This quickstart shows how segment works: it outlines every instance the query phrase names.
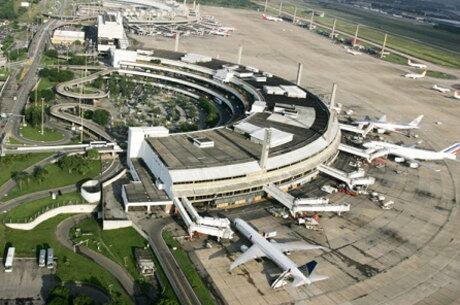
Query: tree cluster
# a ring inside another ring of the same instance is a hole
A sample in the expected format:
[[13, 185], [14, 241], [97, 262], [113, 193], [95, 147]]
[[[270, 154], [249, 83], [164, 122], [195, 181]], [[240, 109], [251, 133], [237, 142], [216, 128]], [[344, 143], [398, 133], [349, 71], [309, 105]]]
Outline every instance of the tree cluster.
[[47, 78], [52, 82], [63, 82], [68, 81], [74, 78], [74, 74], [72, 71], [66, 70], [60, 70], [56, 68], [44, 68], [39, 71], [39, 76], [43, 78]]
[[73, 65], [85, 65], [86, 61], [84, 56], [74, 56], [76, 55], [72, 56], [68, 59], [68, 64]]
[[206, 122], [209, 127], [214, 126], [218, 123], [219, 117], [219, 115], [214, 105], [206, 98], [201, 97], [198, 101], [200, 107], [207, 113], [207, 117]]
[[78, 155], [74, 155], [70, 156], [66, 155], [58, 160], [57, 164], [61, 170], [67, 171], [70, 174], [74, 173], [83, 174], [83, 175], [90, 171], [91, 167], [91, 159], [86, 156]]
[[47, 49], [49, 50], [45, 51], [45, 55], [51, 58], [57, 58], [58, 56], [58, 51], [55, 49]]
[[86, 110], [83, 115], [84, 115], [84, 118], [89, 119], [98, 124], [102, 126], [106, 126], [109, 122], [111, 117], [110, 113], [106, 110], [102, 109], [97, 109], [93, 111], [91, 110]]
[[0, 0], [0, 19], [6, 19], [11, 20], [17, 18], [18, 16], [14, 8], [14, 1], [12, 0]]
[[120, 95], [124, 97], [128, 97], [133, 91], [135, 87], [135, 83], [133, 81], [129, 80], [128, 80], [126, 76], [122, 76], [118, 78], [116, 76], [112, 75], [109, 79], [109, 91], [111, 95], [116, 96]]
[[25, 110], [25, 118], [29, 125], [30, 125], [35, 128], [41, 125], [42, 117], [42, 112], [41, 105], [36, 104], [29, 107]]
[[21, 189], [26, 185], [33, 181], [37, 183], [42, 183], [49, 174], [48, 170], [47, 169], [43, 167], [37, 166], [36, 168], [35, 166], [33, 173], [30, 174], [24, 171], [14, 172], [12, 174], [12, 179], [15, 180], [16, 184], [18, 185], [19, 189]]
[[46, 304], [49, 305], [94, 305], [95, 303], [91, 298], [85, 295], [81, 295], [74, 297], [71, 296], [69, 288], [62, 286], [58, 286], [51, 291], [50, 295]]

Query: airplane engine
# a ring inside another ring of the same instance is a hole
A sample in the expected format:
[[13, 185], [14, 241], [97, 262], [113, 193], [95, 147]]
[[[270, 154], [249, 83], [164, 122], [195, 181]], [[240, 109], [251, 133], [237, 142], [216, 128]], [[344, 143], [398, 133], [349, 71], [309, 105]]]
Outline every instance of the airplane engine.
[[400, 157], [395, 157], [395, 162], [400, 163], [404, 162], [406, 160], [404, 158]]
[[412, 168], [414, 168], [414, 169], [419, 167], [419, 164], [415, 162], [411, 162], [410, 164], [409, 162], [409, 166]]
[[377, 129], [377, 133], [382, 134], [384, 134], [386, 130], [384, 129]]
[[247, 251], [248, 249], [249, 248], [245, 245], [241, 245], [240, 248], [241, 252], [243, 252], [243, 253]]

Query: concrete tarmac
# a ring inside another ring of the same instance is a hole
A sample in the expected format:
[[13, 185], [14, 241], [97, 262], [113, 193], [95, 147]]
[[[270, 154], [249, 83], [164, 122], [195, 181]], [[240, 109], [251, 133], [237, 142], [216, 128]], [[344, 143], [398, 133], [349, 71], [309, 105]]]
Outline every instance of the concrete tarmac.
[[[324, 231], [318, 232], [276, 221], [270, 216], [250, 220], [258, 229], [271, 224], [279, 230], [281, 238], [301, 238], [324, 244], [333, 250], [327, 253], [294, 253], [291, 257], [297, 264], [303, 264], [309, 259], [318, 259], [320, 273], [329, 275], [332, 279], [297, 289], [288, 287], [280, 291], [272, 291], [269, 286], [272, 279], [266, 272], [275, 270], [273, 264], [266, 261], [249, 263], [229, 275], [227, 271], [230, 263], [239, 252], [213, 256], [220, 248], [198, 250], [196, 254], [228, 304], [265, 304], [295, 303], [300, 304], [458, 304], [460, 300], [460, 252], [458, 199], [460, 195], [460, 166], [456, 161], [439, 162], [440, 173], [426, 168], [414, 169], [388, 161], [383, 168], [369, 167], [369, 173], [378, 179], [372, 189], [395, 201], [395, 210], [383, 210], [365, 196], [355, 197], [339, 194], [331, 196], [332, 202], [352, 203], [352, 210], [341, 217], [326, 215], [320, 220]], [[244, 46], [242, 63], [273, 73], [294, 81], [296, 76], [298, 61], [304, 65], [302, 86], [327, 99], [333, 83], [338, 83], [337, 99], [345, 108], [355, 110], [354, 118], [377, 117], [386, 114], [389, 120], [408, 122], [421, 114], [425, 115], [416, 140], [394, 135], [386, 138], [392, 142], [403, 141], [409, 144], [422, 139], [421, 148], [440, 150], [459, 140], [458, 132], [460, 125], [460, 103], [447, 95], [431, 90], [434, 84], [449, 87], [459, 84], [460, 80], [441, 80], [428, 77], [420, 80], [406, 79], [400, 75], [412, 71], [411, 67], [388, 63], [367, 55], [355, 56], [348, 54], [342, 46], [333, 44], [328, 39], [288, 23], [278, 23], [261, 20], [259, 12], [203, 7], [204, 13], [213, 15], [225, 25], [234, 27], [238, 30], [229, 37], [181, 38], [179, 50], [198, 53], [236, 62], [240, 43]], [[155, 47], [173, 50], [174, 39], [139, 37], [142, 47]], [[459, 78], [460, 71], [448, 70]], [[430, 65], [431, 70], [447, 70]], [[226, 249], [237, 251], [236, 246]]]

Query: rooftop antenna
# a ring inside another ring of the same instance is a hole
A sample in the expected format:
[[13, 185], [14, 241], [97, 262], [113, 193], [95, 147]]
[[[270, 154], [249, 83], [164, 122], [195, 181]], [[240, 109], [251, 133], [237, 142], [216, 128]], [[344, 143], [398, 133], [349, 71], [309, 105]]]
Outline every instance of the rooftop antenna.
[[243, 47], [244, 46], [240, 45], [238, 51], [238, 57], [237, 64], [240, 65], [241, 63], [242, 57]]
[[298, 68], [297, 72], [296, 85], [299, 86], [301, 82], [302, 72], [303, 68], [303, 64], [302, 63], [298, 63]]
[[265, 171], [266, 169], [269, 152], [270, 145], [272, 132], [270, 128], [266, 128], [265, 131], [264, 141], [262, 146], [262, 150], [260, 160], [260, 165], [261, 169]]

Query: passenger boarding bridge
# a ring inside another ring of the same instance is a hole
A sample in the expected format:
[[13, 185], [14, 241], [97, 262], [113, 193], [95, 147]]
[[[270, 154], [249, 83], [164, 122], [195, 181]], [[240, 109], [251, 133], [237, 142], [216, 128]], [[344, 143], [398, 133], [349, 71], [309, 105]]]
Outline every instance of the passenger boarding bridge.
[[209, 217], [204, 217], [200, 216], [194, 208], [189, 200], [185, 197], [179, 198], [177, 197], [173, 199], [173, 203], [177, 208], [188, 229], [190, 236], [195, 232], [208, 235], [217, 237], [219, 239], [223, 238], [228, 239], [232, 239], [234, 233], [230, 227], [230, 222], [227, 218]]
[[331, 204], [327, 198], [296, 198], [280, 189], [280, 188], [273, 184], [269, 184], [262, 189], [267, 193], [267, 194], [275, 199], [288, 208], [293, 216], [298, 213], [309, 212], [334, 212], [339, 215], [343, 212], [348, 212], [350, 209], [350, 204]]
[[340, 143], [338, 148], [340, 151], [348, 153], [362, 158], [368, 161], [369, 162], [371, 162], [377, 158], [379, 158], [388, 155], [388, 150], [385, 149], [376, 151], [373, 149], [362, 149], [344, 144]]
[[323, 164], [319, 164], [317, 168], [319, 171], [325, 174], [345, 183], [350, 189], [354, 190], [358, 187], [367, 187], [375, 183], [375, 178], [370, 176], [366, 177], [366, 173], [362, 170], [354, 171], [356, 172], [347, 173], [341, 170]]

